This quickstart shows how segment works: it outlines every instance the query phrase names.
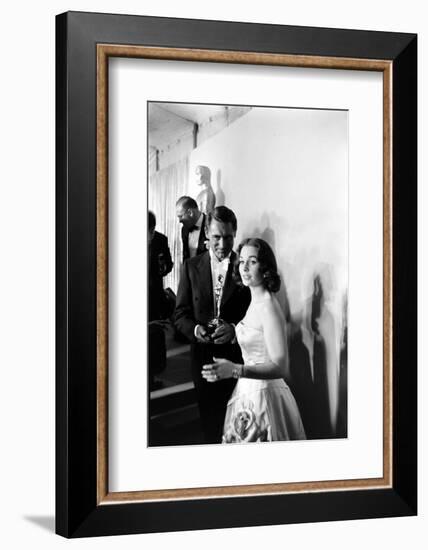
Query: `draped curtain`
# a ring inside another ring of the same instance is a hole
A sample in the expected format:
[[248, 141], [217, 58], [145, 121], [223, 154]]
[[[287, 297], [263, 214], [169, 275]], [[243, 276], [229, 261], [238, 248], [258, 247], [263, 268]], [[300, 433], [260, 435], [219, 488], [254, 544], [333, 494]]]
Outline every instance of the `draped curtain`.
[[148, 157], [148, 161], [149, 175], [150, 179], [155, 172], [156, 172], [157, 168], [157, 159], [158, 153], [156, 148], [152, 146], [149, 146]]
[[187, 193], [189, 172], [189, 159], [186, 157], [156, 172], [152, 172], [149, 176], [149, 186], [148, 201], [149, 209], [154, 212], [156, 219], [156, 229], [167, 236], [172, 258], [174, 265], [173, 269], [164, 279], [164, 288], [170, 287], [175, 293], [177, 292], [182, 255], [181, 226], [177, 221], [175, 204], [178, 198]]

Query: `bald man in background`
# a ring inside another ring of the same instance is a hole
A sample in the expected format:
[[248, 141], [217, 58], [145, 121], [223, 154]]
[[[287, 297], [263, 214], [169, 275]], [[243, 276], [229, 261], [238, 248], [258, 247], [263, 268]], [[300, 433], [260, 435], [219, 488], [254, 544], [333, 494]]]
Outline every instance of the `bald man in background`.
[[192, 198], [188, 196], [181, 196], [176, 203], [176, 213], [178, 220], [182, 225], [181, 236], [182, 240], [183, 262], [187, 259], [201, 254], [207, 250], [205, 243], [207, 239], [205, 231], [206, 216], [200, 210], [196, 201]]

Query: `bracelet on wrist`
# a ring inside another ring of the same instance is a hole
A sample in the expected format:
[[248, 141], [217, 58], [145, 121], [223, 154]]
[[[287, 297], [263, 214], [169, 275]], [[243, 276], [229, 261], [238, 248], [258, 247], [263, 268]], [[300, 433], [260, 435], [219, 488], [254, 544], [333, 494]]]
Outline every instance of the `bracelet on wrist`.
[[238, 379], [242, 377], [244, 372], [244, 366], [242, 365], [235, 365], [232, 371], [232, 377]]

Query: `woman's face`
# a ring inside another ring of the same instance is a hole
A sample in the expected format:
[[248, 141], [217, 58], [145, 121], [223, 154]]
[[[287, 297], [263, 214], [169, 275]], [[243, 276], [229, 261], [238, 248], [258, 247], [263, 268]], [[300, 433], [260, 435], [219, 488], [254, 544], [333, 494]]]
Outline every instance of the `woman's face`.
[[250, 287], [255, 287], [261, 285], [263, 281], [263, 277], [260, 271], [260, 264], [258, 260], [258, 250], [255, 246], [245, 245], [241, 250], [239, 260], [239, 272], [244, 285]]

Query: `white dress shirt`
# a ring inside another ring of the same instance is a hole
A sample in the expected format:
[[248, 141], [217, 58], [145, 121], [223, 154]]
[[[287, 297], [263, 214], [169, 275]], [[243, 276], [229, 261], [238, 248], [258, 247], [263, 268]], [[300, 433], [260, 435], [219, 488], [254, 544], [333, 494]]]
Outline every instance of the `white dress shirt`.
[[[229, 266], [231, 253], [220, 262], [210, 248], [209, 250], [210, 260], [212, 280], [212, 285], [214, 308], [214, 314], [216, 314], [216, 305], [215, 288], [217, 284], [219, 275], [223, 275], [223, 285], [226, 279], [227, 273]], [[194, 333], [195, 337], [196, 337], [199, 324], [195, 325]], [[235, 339], [234, 340], [232, 343], [234, 343]]]
[[214, 314], [217, 314], [216, 307], [216, 300], [215, 291], [220, 275], [224, 276], [223, 277], [223, 286], [226, 279], [227, 273], [229, 266], [231, 253], [221, 261], [219, 261], [211, 249], [209, 249], [211, 270], [213, 290], [214, 310]]

